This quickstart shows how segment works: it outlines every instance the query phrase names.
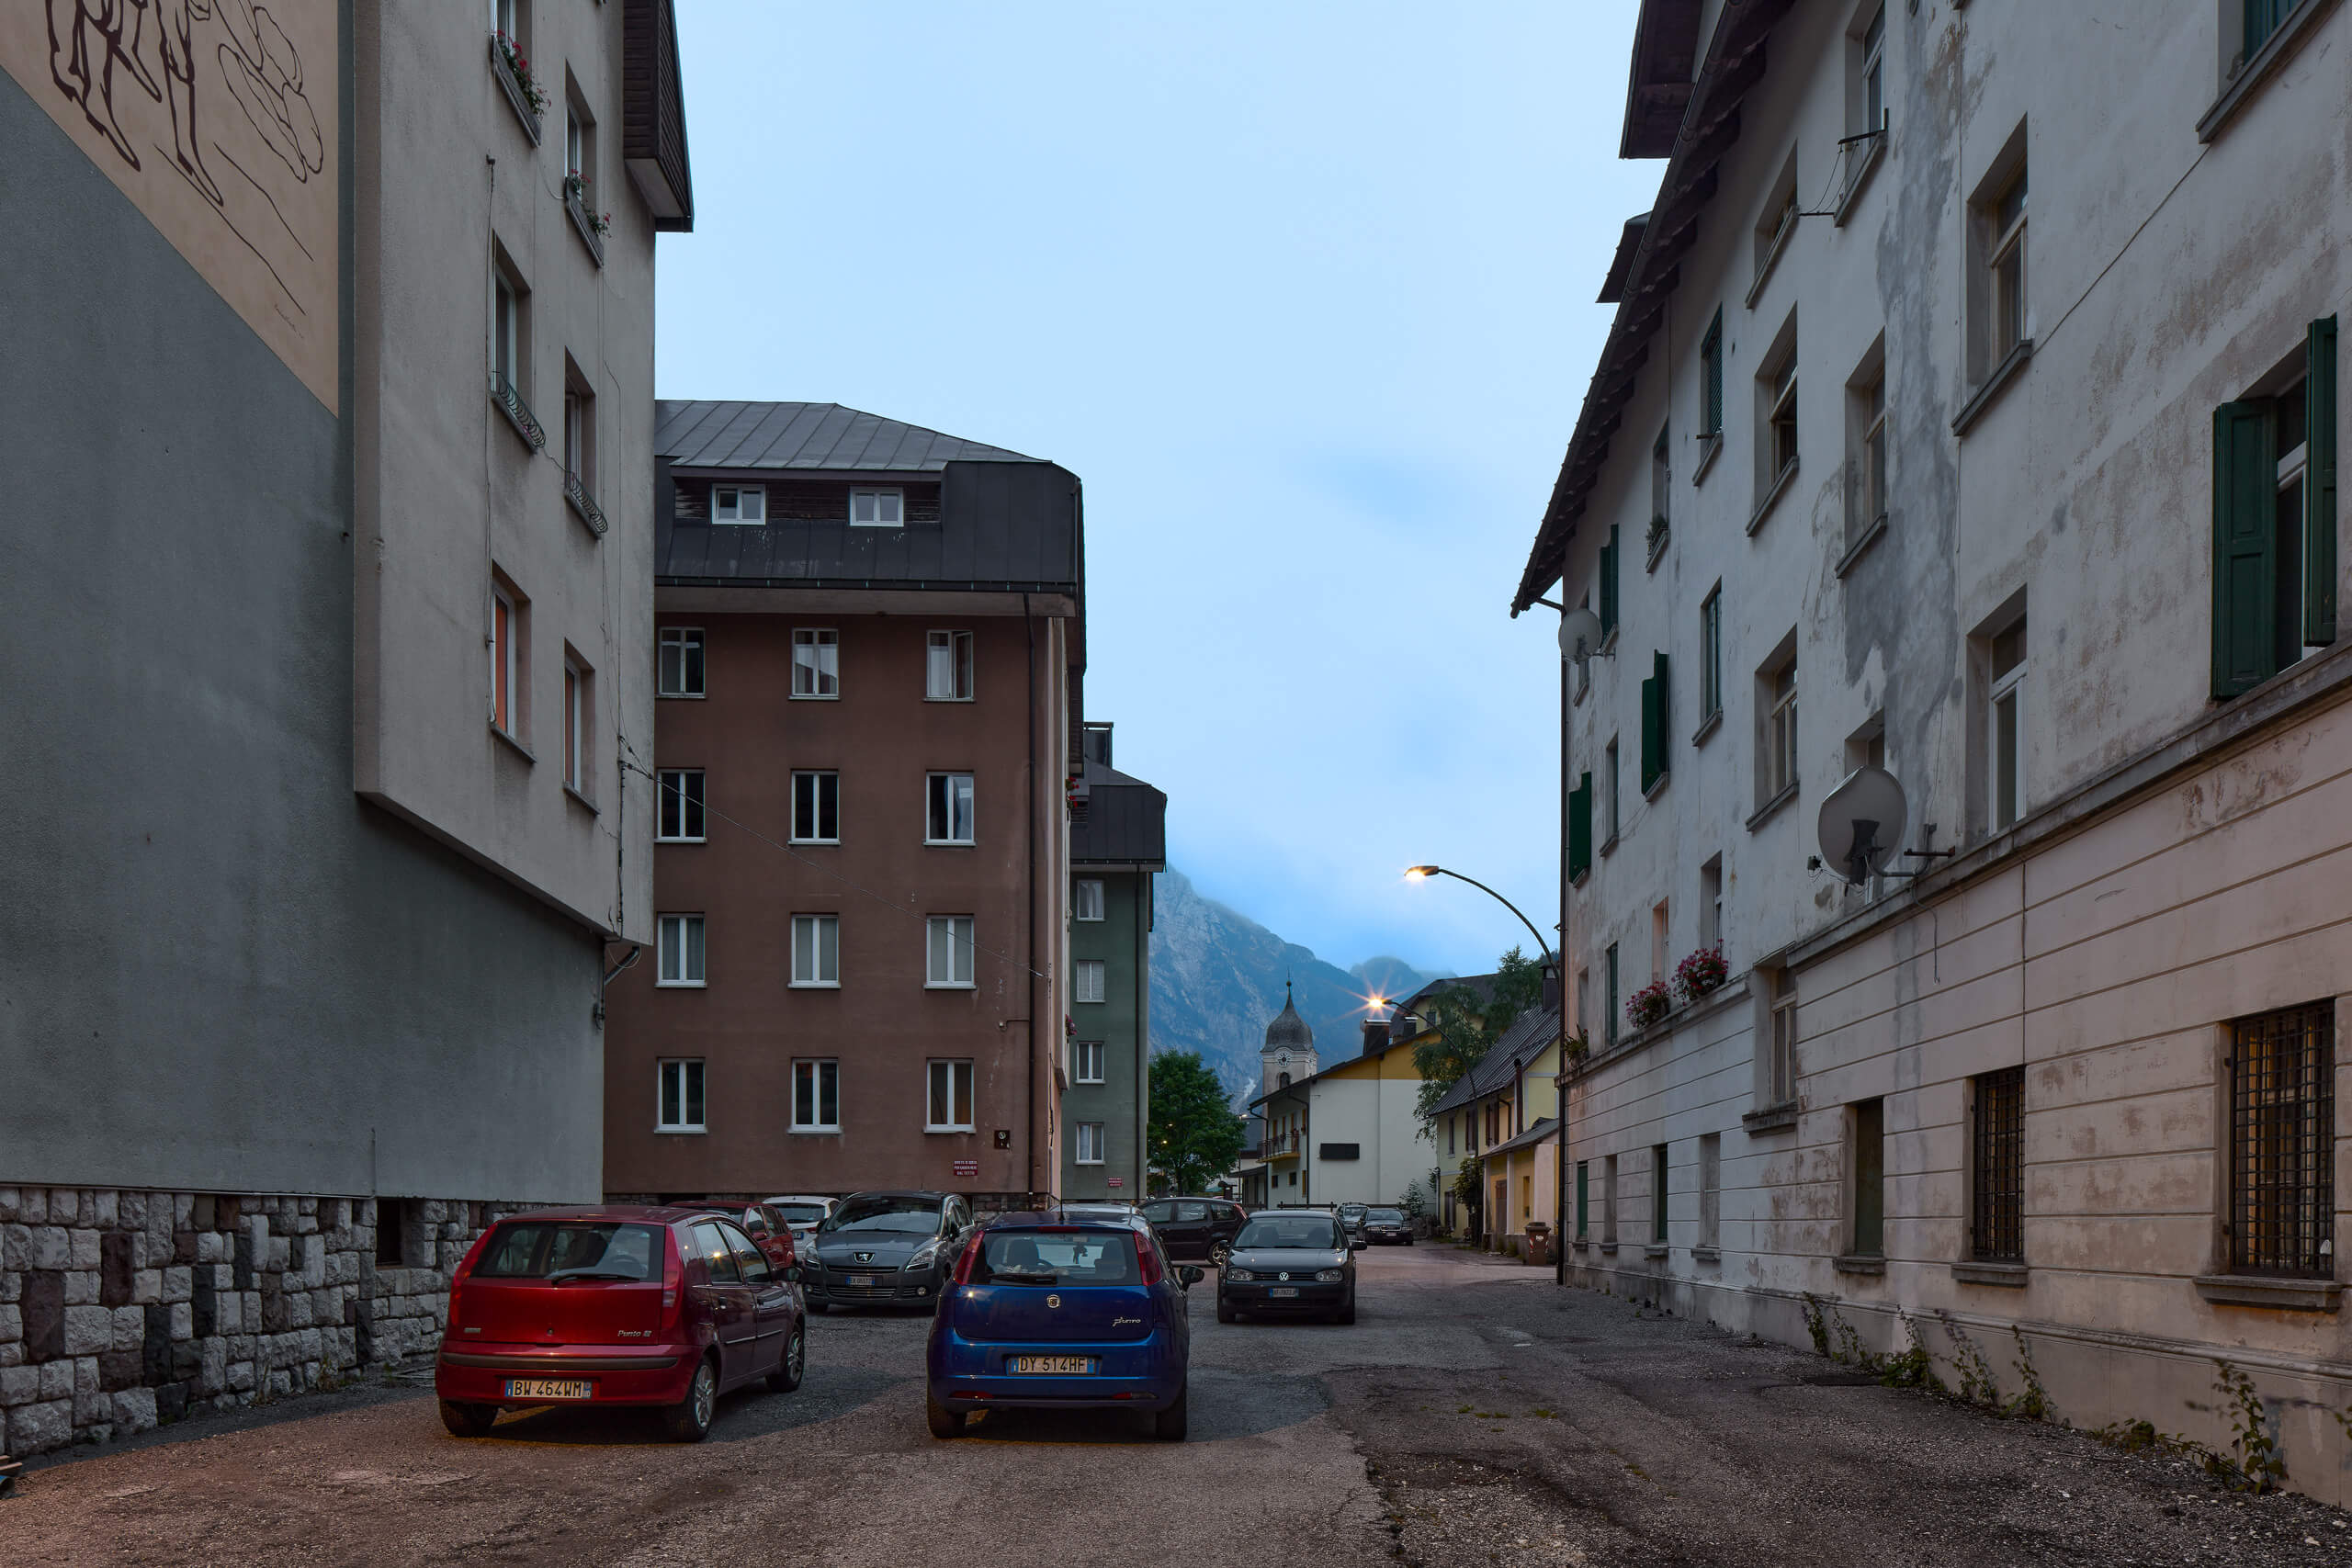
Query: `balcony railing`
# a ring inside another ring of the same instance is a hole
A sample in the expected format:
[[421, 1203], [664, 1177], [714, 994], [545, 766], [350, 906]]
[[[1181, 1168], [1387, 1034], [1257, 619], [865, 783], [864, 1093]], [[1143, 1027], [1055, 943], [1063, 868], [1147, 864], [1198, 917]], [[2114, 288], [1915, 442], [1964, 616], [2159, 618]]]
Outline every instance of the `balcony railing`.
[[545, 431], [514, 384], [500, 371], [490, 372], [489, 386], [491, 400], [505, 416], [518, 434], [536, 451], [544, 449], [547, 438]]
[[519, 72], [516, 65], [523, 58], [512, 41], [493, 31], [489, 39], [490, 59], [494, 74], [535, 146], [542, 141], [541, 114], [535, 105], [544, 105], [544, 94], [526, 74], [528, 62], [525, 61]]
[[1887, 129], [1882, 126], [1875, 130], [1842, 139], [1839, 147], [1840, 164], [1838, 196], [1834, 209], [1833, 223], [1841, 227], [1852, 205], [1887, 147]]
[[608, 531], [607, 520], [578, 474], [568, 470], [564, 478], [564, 492], [568, 502], [573, 511], [596, 536], [603, 537]]
[[1264, 1142], [1263, 1158], [1270, 1162], [1276, 1159], [1297, 1156], [1302, 1151], [1304, 1140], [1300, 1134], [1269, 1134]]

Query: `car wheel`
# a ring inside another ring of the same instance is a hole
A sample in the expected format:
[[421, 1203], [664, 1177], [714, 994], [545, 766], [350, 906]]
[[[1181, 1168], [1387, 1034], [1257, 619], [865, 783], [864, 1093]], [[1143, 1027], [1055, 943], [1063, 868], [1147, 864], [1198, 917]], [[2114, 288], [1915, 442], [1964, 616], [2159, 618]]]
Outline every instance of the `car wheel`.
[[1153, 1435], [1161, 1441], [1178, 1442], [1186, 1439], [1188, 1426], [1188, 1387], [1181, 1386], [1174, 1403], [1152, 1416]]
[[1212, 1246], [1210, 1252], [1210, 1261], [1221, 1271], [1227, 1264], [1231, 1252], [1229, 1245], [1220, 1242]]
[[665, 1427], [672, 1440], [687, 1443], [700, 1442], [707, 1437], [714, 1422], [718, 1394], [718, 1371], [712, 1361], [707, 1358], [699, 1363], [684, 1399], [664, 1413]]
[[453, 1436], [463, 1438], [479, 1438], [488, 1434], [499, 1413], [499, 1407], [495, 1404], [454, 1402], [444, 1400], [439, 1402], [440, 1415], [446, 1428]]
[[1216, 1300], [1216, 1318], [1220, 1324], [1231, 1324], [1236, 1321], [1238, 1314], [1228, 1301], [1220, 1293]]
[[929, 1430], [933, 1438], [944, 1440], [962, 1436], [966, 1429], [967, 1416], [965, 1413], [954, 1410], [942, 1404], [934, 1393], [926, 1393], [926, 1416]]
[[1354, 1294], [1351, 1289], [1344, 1303], [1335, 1314], [1335, 1321], [1341, 1325], [1352, 1325], [1356, 1320], [1356, 1303]]
[[795, 1323], [777, 1370], [767, 1376], [767, 1387], [775, 1393], [789, 1393], [799, 1387], [805, 1370], [806, 1342], [805, 1321]]

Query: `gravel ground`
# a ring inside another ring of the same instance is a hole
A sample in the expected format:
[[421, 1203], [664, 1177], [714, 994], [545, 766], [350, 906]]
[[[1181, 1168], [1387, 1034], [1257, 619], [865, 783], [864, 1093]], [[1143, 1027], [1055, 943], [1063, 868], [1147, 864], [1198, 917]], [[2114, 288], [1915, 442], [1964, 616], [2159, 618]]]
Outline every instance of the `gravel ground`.
[[1751, 1344], [1597, 1295], [1553, 1289], [1547, 1275], [1429, 1247], [1367, 1256], [1357, 1325], [1216, 1324], [1207, 1285], [1195, 1290], [1193, 1440], [1162, 1446], [1124, 1417], [996, 1412], [966, 1440], [938, 1444], [923, 1431], [919, 1375], [923, 1317], [833, 1315], [812, 1323], [809, 1377], [797, 1393], [733, 1395], [710, 1441], [690, 1449], [660, 1442], [648, 1421], [570, 1411], [509, 1417], [483, 1440], [447, 1438], [423, 1388], [379, 1385], [197, 1421], [28, 1467], [17, 1498], [0, 1504], [0, 1560], [15, 1564], [185, 1563], [672, 1562], [698, 1551], [785, 1563], [1159, 1562], [1518, 1564], [2291, 1563], [2352, 1561], [2352, 1520], [2295, 1497], [2248, 1498], [2219, 1488], [2181, 1458], [2118, 1452], [2077, 1433], [1987, 1416], [1861, 1379], [1809, 1353]]

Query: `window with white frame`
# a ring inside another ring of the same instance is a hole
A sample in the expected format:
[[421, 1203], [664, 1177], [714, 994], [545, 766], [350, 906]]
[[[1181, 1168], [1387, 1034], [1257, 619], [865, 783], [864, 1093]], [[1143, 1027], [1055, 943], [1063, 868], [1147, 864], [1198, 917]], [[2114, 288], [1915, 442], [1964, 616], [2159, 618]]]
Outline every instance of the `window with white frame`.
[[931, 916], [927, 921], [926, 986], [933, 988], [971, 988], [975, 984], [975, 921], [972, 916]]
[[592, 673], [576, 656], [567, 653], [563, 674], [563, 784], [575, 793], [584, 795], [589, 777], [591, 725], [594, 712]]
[[927, 1132], [968, 1132], [973, 1130], [973, 1062], [969, 1060], [934, 1060], [927, 1063]]
[[1757, 804], [1760, 808], [1793, 786], [1797, 780], [1797, 675], [1793, 631], [1777, 655], [1757, 672], [1758, 715]]
[[837, 699], [840, 694], [838, 632], [832, 628], [795, 628], [793, 635], [793, 680], [791, 694], [794, 699]]
[[1604, 750], [1604, 786], [1607, 794], [1605, 821], [1606, 830], [1604, 844], [1613, 843], [1619, 836], [1621, 823], [1620, 747], [1617, 738], [1611, 737]]
[[502, 256], [494, 261], [492, 335], [492, 371], [496, 389], [503, 395], [510, 393], [518, 399], [525, 394], [524, 380], [528, 354], [524, 320], [526, 291]]
[[657, 937], [658, 959], [657, 986], [663, 987], [700, 987], [706, 986], [705, 941], [705, 917], [697, 913], [659, 916]]
[[904, 494], [899, 489], [854, 489], [850, 493], [850, 524], [854, 526], [899, 527], [904, 526]]
[[593, 500], [595, 491], [595, 402], [593, 389], [583, 375], [579, 374], [567, 355], [564, 399], [564, 465], [567, 482]]
[[974, 779], [971, 773], [934, 773], [927, 776], [926, 843], [967, 845], [975, 842]]
[[1770, 390], [1766, 399], [1762, 445], [1767, 456], [1764, 481], [1767, 488], [1782, 478], [1796, 462], [1798, 455], [1797, 357], [1793, 342], [1761, 378]]
[[492, 724], [510, 738], [521, 739], [527, 676], [525, 649], [526, 639], [526, 602], [502, 580], [492, 580], [490, 646]]
[[791, 776], [792, 798], [791, 840], [801, 843], [836, 843], [840, 841], [840, 794], [839, 774], [836, 771], [796, 770]]
[[1992, 241], [1988, 264], [1991, 304], [1991, 360], [1996, 367], [2026, 336], [2027, 315], [2026, 230], [2028, 181], [2023, 164], [1986, 208]]
[[1862, 117], [1858, 130], [1866, 135], [1883, 130], [1885, 124], [1884, 77], [1885, 8], [1882, 4], [1873, 13], [1862, 37], [1860, 75], [1860, 106]]
[[1721, 713], [1723, 705], [1722, 660], [1723, 655], [1722, 586], [1719, 581], [1707, 595], [1701, 607], [1701, 706], [1702, 722]]
[[1792, 975], [1784, 965], [1768, 971], [1770, 1010], [1769, 1055], [1766, 1077], [1767, 1105], [1787, 1105], [1796, 1099], [1797, 995]]
[[705, 775], [702, 770], [662, 769], [657, 773], [657, 840], [670, 842], [701, 842], [706, 840]]
[[839, 988], [839, 916], [831, 914], [804, 914], [792, 917], [792, 970], [789, 984], [797, 987]]
[[1881, 334], [1848, 378], [1845, 389], [1847, 451], [1844, 544], [1848, 550], [1857, 548], [1886, 516], [1888, 502], [1884, 335]]
[[700, 1059], [666, 1059], [657, 1062], [657, 1131], [666, 1133], [705, 1133], [705, 1062]]
[[1996, 833], [2016, 825], [2024, 803], [2024, 690], [2027, 670], [2027, 622], [2021, 613], [2010, 624], [1984, 639], [1987, 668], [1984, 753], [1987, 769], [1984, 794], [1989, 829]]
[[718, 484], [712, 487], [710, 511], [712, 523], [716, 525], [762, 525], [765, 523], [764, 486]]
[[1074, 1163], [1081, 1166], [1104, 1164], [1103, 1141], [1104, 1123], [1080, 1122], [1074, 1123], [1076, 1136]]
[[1082, 1084], [1100, 1084], [1104, 1082], [1104, 1044], [1101, 1042], [1080, 1041], [1074, 1046], [1074, 1081]]
[[1075, 963], [1075, 1000], [1081, 1003], [1102, 1003], [1105, 999], [1106, 961], [1080, 959]]
[[1074, 919], [1083, 921], [1102, 921], [1104, 918], [1104, 883], [1099, 879], [1080, 879], [1075, 885]]
[[927, 637], [926, 682], [925, 700], [969, 702], [974, 699], [974, 634], [968, 631], [932, 630]]
[[664, 627], [659, 633], [658, 694], [662, 697], [700, 698], [706, 695], [705, 633], [699, 628]]
[[1723, 857], [1719, 853], [1704, 863], [1701, 869], [1701, 944], [1702, 948], [1720, 948], [1724, 940], [1723, 908]]
[[799, 1133], [836, 1133], [840, 1131], [839, 1085], [839, 1062], [834, 1059], [802, 1059], [793, 1063], [791, 1130]]

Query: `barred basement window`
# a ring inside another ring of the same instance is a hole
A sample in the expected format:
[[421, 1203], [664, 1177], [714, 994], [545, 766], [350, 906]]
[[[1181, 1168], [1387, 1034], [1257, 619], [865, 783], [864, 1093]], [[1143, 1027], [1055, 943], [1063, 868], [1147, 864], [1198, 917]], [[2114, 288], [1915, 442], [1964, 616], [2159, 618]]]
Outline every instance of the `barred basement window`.
[[1971, 1219], [1971, 1256], [1979, 1261], [2022, 1261], [2022, 1128], [2023, 1067], [2019, 1066], [1981, 1075], [1974, 1081], [1973, 1197]]
[[2334, 1003], [2324, 1001], [2238, 1020], [2233, 1026], [2233, 1047], [2226, 1063], [2231, 1077], [2230, 1213], [2227, 1227], [2231, 1268], [2244, 1273], [2333, 1278]]

